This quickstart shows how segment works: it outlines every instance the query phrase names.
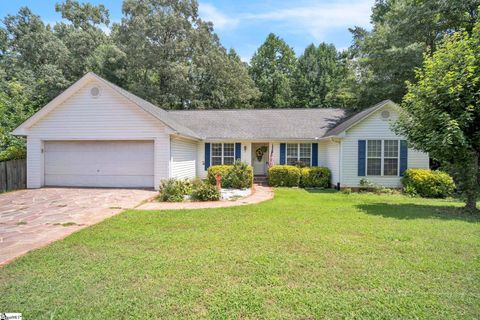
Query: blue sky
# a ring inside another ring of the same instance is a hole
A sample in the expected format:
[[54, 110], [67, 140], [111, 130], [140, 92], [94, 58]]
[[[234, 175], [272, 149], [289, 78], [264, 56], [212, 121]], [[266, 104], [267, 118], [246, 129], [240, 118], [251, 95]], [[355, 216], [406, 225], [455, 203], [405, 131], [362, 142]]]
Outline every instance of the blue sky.
[[[298, 56], [302, 53], [305, 47], [311, 43], [317, 44], [321, 42], [333, 43], [339, 49], [347, 48], [351, 43], [351, 36], [347, 28], [358, 25], [370, 29], [370, 13], [374, 0], [294, 0], [266, 0], [262, 1], [244, 0], [201, 0], [199, 9], [200, 15], [204, 20], [212, 21], [216, 32], [219, 36], [223, 45], [228, 48], [234, 48], [244, 61], [248, 61], [254, 52], [263, 42], [269, 33], [273, 32], [285, 40], [295, 51]], [[54, 7], [59, 0], [0, 0], [0, 17], [10, 14], [15, 14], [21, 6], [28, 6], [46, 22], [54, 22], [60, 20], [61, 16], [55, 12]], [[88, 1], [95, 4], [102, 3], [109, 9], [112, 22], [120, 21], [122, 0], [92, 0]]]

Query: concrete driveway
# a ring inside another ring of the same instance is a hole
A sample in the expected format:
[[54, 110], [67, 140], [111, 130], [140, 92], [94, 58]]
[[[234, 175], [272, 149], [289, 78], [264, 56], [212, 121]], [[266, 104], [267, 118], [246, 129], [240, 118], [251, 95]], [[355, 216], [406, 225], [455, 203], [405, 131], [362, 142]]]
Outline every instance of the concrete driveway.
[[44, 188], [42, 189], [23, 190], [0, 194], [0, 265], [7, 263], [13, 259], [29, 251], [46, 245], [85, 227], [95, 224], [128, 208], [133, 208], [143, 202], [155, 196], [157, 192], [147, 190], [125, 189], [98, 189], [76, 188]]

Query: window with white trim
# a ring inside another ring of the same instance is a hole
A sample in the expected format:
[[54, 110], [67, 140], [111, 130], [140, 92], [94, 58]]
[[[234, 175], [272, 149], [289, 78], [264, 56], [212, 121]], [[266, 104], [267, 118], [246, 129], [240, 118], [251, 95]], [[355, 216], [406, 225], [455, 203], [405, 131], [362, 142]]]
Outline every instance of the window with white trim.
[[367, 156], [366, 171], [367, 175], [374, 176], [398, 176], [399, 168], [399, 140], [367, 140]]
[[311, 166], [312, 144], [310, 143], [287, 143], [286, 146], [286, 163], [289, 165], [295, 165], [300, 162], [307, 166]]
[[234, 143], [212, 143], [211, 146], [211, 156], [212, 162], [211, 160], [212, 165], [231, 165], [234, 163], [235, 159], [235, 147]]
[[383, 175], [387, 175], [396, 176], [398, 175], [399, 157], [399, 140], [384, 140], [384, 153]]

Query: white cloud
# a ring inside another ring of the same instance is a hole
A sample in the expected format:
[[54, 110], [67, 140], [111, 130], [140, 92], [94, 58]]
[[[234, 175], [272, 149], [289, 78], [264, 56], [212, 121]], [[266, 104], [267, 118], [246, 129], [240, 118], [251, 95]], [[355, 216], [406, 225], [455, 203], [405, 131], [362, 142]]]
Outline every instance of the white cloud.
[[327, 3], [311, 2], [300, 4], [297, 2], [289, 2], [294, 5], [275, 8], [268, 7], [261, 12], [255, 13], [240, 13], [234, 18], [222, 12], [210, 3], [201, 3], [199, 8], [200, 14], [204, 20], [211, 21], [214, 23], [214, 27], [219, 30], [229, 28], [235, 28], [239, 23], [246, 24], [253, 22], [268, 21], [278, 23], [287, 31], [293, 33], [307, 33], [316, 40], [320, 40], [333, 29], [353, 27], [357, 25], [365, 27], [368, 27], [370, 20], [371, 8], [373, 4], [374, 0], [357, 0], [351, 1], [342, 0], [338, 1], [327, 1]]
[[271, 21], [277, 21], [289, 27], [290, 31], [299, 32], [307, 32], [317, 40], [321, 40], [326, 33], [333, 29], [352, 27], [356, 25], [367, 27], [370, 22], [371, 7], [373, 4], [373, 0], [357, 0], [346, 2], [330, 2], [326, 4], [315, 4], [286, 8], [282, 8], [263, 13], [248, 14], [243, 16], [244, 19]]
[[206, 3], [200, 3], [199, 9], [199, 13], [203, 20], [213, 22], [215, 29], [224, 29], [234, 27], [239, 23], [239, 19], [229, 17], [221, 12], [214, 6], [210, 4]]

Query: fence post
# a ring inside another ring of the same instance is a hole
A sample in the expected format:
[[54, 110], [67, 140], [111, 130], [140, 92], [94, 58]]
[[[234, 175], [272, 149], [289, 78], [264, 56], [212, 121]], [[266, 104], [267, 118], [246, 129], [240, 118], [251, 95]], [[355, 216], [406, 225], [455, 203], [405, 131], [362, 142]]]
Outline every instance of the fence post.
[[6, 192], [7, 190], [7, 180], [6, 163], [4, 162], [0, 162], [0, 192]]

